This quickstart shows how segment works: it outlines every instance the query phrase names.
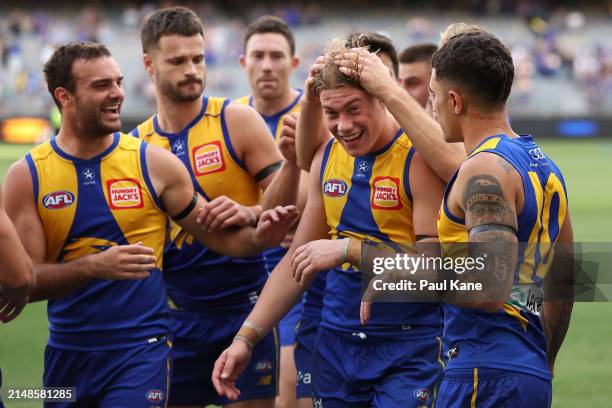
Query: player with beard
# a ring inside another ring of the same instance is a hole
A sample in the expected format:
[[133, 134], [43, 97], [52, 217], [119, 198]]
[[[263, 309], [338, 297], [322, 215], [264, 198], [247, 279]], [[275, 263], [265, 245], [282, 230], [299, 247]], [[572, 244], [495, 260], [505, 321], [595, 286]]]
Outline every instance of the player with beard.
[[[240, 63], [248, 77], [252, 94], [237, 99], [236, 102], [255, 108], [265, 121], [277, 144], [286, 143], [281, 139], [284, 120], [292, 120], [298, 114], [300, 106], [299, 102], [303, 94], [302, 90], [290, 88], [290, 77], [299, 64], [299, 59], [296, 55], [295, 42], [292, 31], [286, 22], [276, 16], [262, 16], [248, 25], [244, 39], [244, 54], [240, 56]], [[294, 358], [295, 331], [302, 311], [302, 302], [298, 301], [278, 325], [281, 349], [280, 358], [279, 394], [276, 399], [276, 408], [289, 407], [296, 405], [296, 368]], [[285, 253], [291, 241], [291, 233], [282, 246], [265, 251], [264, 255], [268, 274], [272, 271]], [[298, 195], [298, 209], [304, 209], [307, 192], [307, 176], [304, 172], [301, 178], [301, 184]]]
[[[156, 11], [142, 23], [141, 32], [145, 68], [156, 87], [157, 113], [137, 127], [133, 134], [150, 143], [171, 151], [189, 171], [195, 189], [210, 201], [208, 214], [202, 222], [210, 231], [222, 231], [230, 225], [251, 225], [256, 221], [261, 188], [265, 190], [263, 197], [263, 207], [295, 202], [300, 171], [294, 163], [284, 161], [262, 118], [250, 107], [235, 103], [227, 99], [202, 96], [205, 82], [204, 33], [201, 21], [191, 10], [180, 6]], [[214, 362], [220, 352], [231, 343], [233, 336], [252, 307], [267, 277], [263, 255], [241, 258], [224, 256], [194, 240], [185, 230], [174, 224], [164, 258], [165, 280], [171, 310], [174, 338], [174, 369], [172, 378], [170, 406], [202, 406], [210, 404], [226, 404], [227, 400], [218, 398], [210, 379]], [[257, 406], [273, 406], [277, 388], [278, 350], [277, 333], [271, 332], [257, 348], [255, 362], [258, 368], [250, 371], [240, 380], [246, 388], [240, 405]]]
[[[48, 299], [50, 334], [45, 354], [44, 386], [49, 387], [75, 387], [76, 404], [80, 406], [145, 407], [166, 405], [170, 370], [170, 331], [165, 293], [161, 271], [168, 216], [208, 246], [233, 256], [249, 256], [280, 242], [296, 216], [295, 207], [281, 207], [264, 213], [257, 228], [227, 229], [211, 234], [200, 227], [196, 217], [209, 214], [204, 199], [195, 192], [189, 175], [180, 161], [168, 152], [121, 133], [120, 109], [124, 99], [123, 76], [116, 62], [103, 45], [91, 43], [72, 43], [58, 48], [45, 65], [44, 72], [49, 91], [62, 113], [61, 130], [56, 137], [38, 146], [11, 167], [7, 175], [5, 200], [6, 210], [34, 264], [36, 283], [30, 294], [30, 301]], [[73, 406], [67, 402], [50, 404], [55, 407]]]

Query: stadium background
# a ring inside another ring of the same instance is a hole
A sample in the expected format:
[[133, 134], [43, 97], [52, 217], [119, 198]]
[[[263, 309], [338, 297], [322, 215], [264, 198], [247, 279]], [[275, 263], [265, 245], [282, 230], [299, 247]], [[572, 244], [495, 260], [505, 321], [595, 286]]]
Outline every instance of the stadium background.
[[[438, 40], [439, 33], [448, 23], [461, 21], [476, 24], [500, 37], [512, 50], [515, 61], [515, 83], [508, 106], [515, 130], [532, 134], [563, 171], [567, 182], [576, 242], [610, 242], [612, 227], [612, 199], [610, 159], [612, 155], [612, 46], [612, 1], [587, 2], [563, 1], [466, 0], [449, 4], [443, 1], [405, 1], [377, 2], [376, 7], [363, 0], [339, 2], [277, 2], [272, 5], [259, 1], [228, 0], [223, 2], [180, 3], [192, 7], [202, 18], [206, 26], [207, 95], [237, 97], [249, 93], [248, 82], [238, 63], [244, 30], [250, 20], [267, 13], [281, 15], [292, 25], [302, 63], [293, 77], [293, 86], [301, 87], [310, 64], [332, 37], [342, 37], [351, 31], [377, 31], [392, 37], [398, 50], [415, 43]], [[1, 137], [6, 142], [0, 144], [0, 177], [10, 165], [32, 146], [7, 142], [35, 142], [52, 134], [53, 104], [42, 79], [42, 65], [57, 44], [72, 40], [97, 40], [106, 44], [119, 62], [125, 76], [126, 99], [122, 114], [125, 132], [154, 112], [154, 92], [142, 68], [138, 27], [141, 17], [158, 7], [177, 3], [168, 2], [152, 3], [111, 1], [87, 3], [68, 1], [54, 2], [53, 7], [27, 0], [19, 2], [3, 1], [0, 7], [0, 103]], [[609, 407], [612, 400], [612, 356], [609, 351], [612, 335], [612, 305], [604, 303], [580, 303], [575, 306], [571, 327], [557, 361], [554, 382], [554, 407]], [[40, 386], [42, 376], [42, 359], [47, 333], [45, 303], [37, 303], [29, 306], [14, 323], [0, 326], [0, 364], [3, 374], [3, 388]], [[39, 406], [33, 403], [8, 403], [20, 407]]]

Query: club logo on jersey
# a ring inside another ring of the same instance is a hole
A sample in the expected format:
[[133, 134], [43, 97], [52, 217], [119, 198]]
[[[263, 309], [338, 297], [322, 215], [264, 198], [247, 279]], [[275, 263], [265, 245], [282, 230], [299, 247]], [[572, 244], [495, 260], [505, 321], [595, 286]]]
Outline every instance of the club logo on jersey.
[[113, 179], [107, 181], [107, 191], [111, 209], [116, 210], [142, 208], [144, 206], [142, 194], [142, 189], [137, 179]]
[[364, 161], [361, 161], [358, 166], [358, 172], [362, 174], [359, 175], [365, 175], [365, 173], [367, 173], [369, 169], [368, 162]]
[[43, 206], [47, 209], [53, 210], [57, 210], [66, 208], [70, 206], [74, 203], [75, 199], [75, 195], [69, 191], [64, 190], [62, 191], [57, 191], [46, 194], [42, 199]]
[[192, 156], [195, 174], [200, 176], [225, 170], [225, 163], [223, 157], [221, 144], [218, 140], [204, 145], [197, 146], [192, 149]]
[[256, 372], [264, 374], [270, 372], [274, 367], [272, 360], [264, 359], [255, 363], [253, 367]]
[[325, 182], [324, 187], [324, 194], [330, 197], [341, 197], [345, 195], [347, 191], [347, 185], [344, 181], [337, 179], [330, 179]]
[[66, 241], [56, 260], [58, 262], [66, 262], [92, 254], [99, 253], [105, 251], [113, 246], [120, 245], [116, 242], [107, 240], [102, 238], [94, 237], [80, 237], [78, 238], [73, 238]]
[[416, 390], [415, 389], [414, 396], [417, 400], [417, 401], [422, 402], [424, 403], [428, 401], [431, 395], [430, 391], [425, 388], [421, 388]]
[[163, 401], [164, 397], [164, 393], [160, 390], [155, 389], [147, 392], [146, 397], [147, 400], [152, 403], [158, 403]]
[[180, 156], [184, 154], [184, 146], [183, 141], [179, 139], [180, 140], [176, 140], [172, 146], [172, 150], [175, 155]]
[[96, 174], [94, 170], [90, 168], [86, 168], [81, 172], [83, 183], [83, 185], [89, 185], [96, 184], [95, 178]]
[[371, 197], [371, 206], [373, 209], [388, 210], [398, 210], [402, 208], [402, 204], [400, 200], [400, 184], [398, 178], [388, 177], [376, 177], [373, 182]]

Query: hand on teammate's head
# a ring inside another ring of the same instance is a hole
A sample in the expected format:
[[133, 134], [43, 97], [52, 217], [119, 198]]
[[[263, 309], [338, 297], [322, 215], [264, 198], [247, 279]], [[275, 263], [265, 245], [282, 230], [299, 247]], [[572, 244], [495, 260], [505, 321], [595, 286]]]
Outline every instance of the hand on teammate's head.
[[315, 75], [325, 66], [325, 56], [319, 56], [311, 66], [309, 70], [309, 74], [307, 79], [306, 79], [304, 91], [303, 101], [307, 103], [319, 103], [319, 98], [314, 94], [313, 83]]
[[356, 79], [367, 92], [380, 99], [386, 94], [390, 87], [397, 86], [397, 82], [393, 77], [390, 70], [383, 62], [379, 56], [370, 52], [363, 48], [354, 48], [347, 52], [341, 53], [335, 56], [334, 62], [339, 68], [342, 74]]

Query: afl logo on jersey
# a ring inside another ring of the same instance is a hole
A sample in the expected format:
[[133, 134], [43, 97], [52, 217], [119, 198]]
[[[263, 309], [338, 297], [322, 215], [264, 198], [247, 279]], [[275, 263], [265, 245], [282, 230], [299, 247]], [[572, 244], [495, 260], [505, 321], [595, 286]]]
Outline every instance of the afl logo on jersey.
[[330, 179], [325, 182], [324, 187], [324, 194], [329, 197], [340, 197], [344, 196], [347, 191], [347, 185], [344, 181], [337, 179]]
[[146, 397], [146, 399], [150, 402], [155, 403], [159, 403], [163, 401], [164, 397], [164, 393], [160, 390], [155, 389], [147, 392]]
[[142, 194], [142, 189], [137, 179], [113, 179], [107, 181], [107, 193], [111, 209], [116, 210], [141, 208], [144, 206]]
[[373, 182], [371, 197], [371, 206], [373, 209], [386, 210], [398, 210], [402, 208], [402, 204], [400, 198], [399, 179], [391, 177], [376, 177]]
[[75, 200], [75, 196], [72, 192], [68, 191], [56, 191], [47, 194], [43, 197], [42, 202], [43, 206], [47, 209], [53, 210], [57, 210], [66, 208], [72, 205]]
[[225, 170], [225, 165], [222, 152], [221, 144], [218, 140], [210, 143], [194, 147], [192, 150], [192, 155], [194, 171], [197, 176], [200, 176]]
[[431, 395], [430, 391], [428, 389], [424, 388], [420, 388], [420, 389], [415, 390], [413, 395], [417, 401], [424, 403], [428, 401]]
[[265, 374], [265, 373], [269, 372], [274, 369], [274, 365], [272, 361], [268, 359], [263, 359], [255, 363], [253, 367], [256, 372]]

